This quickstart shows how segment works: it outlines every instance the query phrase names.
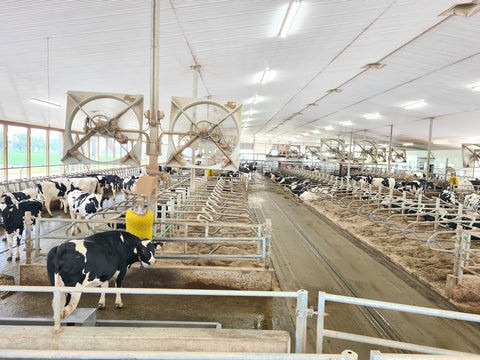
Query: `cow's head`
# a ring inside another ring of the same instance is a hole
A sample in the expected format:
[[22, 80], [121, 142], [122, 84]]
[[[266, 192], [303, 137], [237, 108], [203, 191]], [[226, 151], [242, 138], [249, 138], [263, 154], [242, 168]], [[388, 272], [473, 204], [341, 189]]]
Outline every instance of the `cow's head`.
[[144, 240], [140, 242], [139, 242], [136, 247], [136, 251], [139, 260], [142, 264], [151, 265], [155, 264], [156, 261], [154, 256], [155, 254], [156, 248], [152, 241], [148, 240]]

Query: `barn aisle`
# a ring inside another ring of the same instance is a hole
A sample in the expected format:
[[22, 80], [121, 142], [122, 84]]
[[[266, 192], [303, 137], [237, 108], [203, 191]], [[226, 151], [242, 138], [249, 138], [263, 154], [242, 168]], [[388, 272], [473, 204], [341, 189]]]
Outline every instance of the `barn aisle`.
[[[282, 289], [286, 291], [308, 290], [310, 306], [317, 307], [317, 291], [324, 291], [328, 293], [451, 310], [456, 310], [449, 302], [399, 269], [394, 267], [383, 257], [363, 246], [352, 236], [306, 205], [295, 200], [277, 185], [257, 174], [249, 189], [249, 200], [257, 215], [259, 222], [270, 217], [273, 226], [272, 249], [272, 261]], [[330, 314], [325, 319], [325, 328], [370, 336], [382, 337], [402, 341], [469, 352], [480, 353], [478, 338], [480, 334], [480, 326], [460, 324], [454, 321], [350, 306], [327, 303], [326, 311]], [[364, 358], [368, 358], [372, 346], [353, 343], [347, 343], [328, 338], [324, 342], [324, 353], [337, 353], [348, 347]], [[308, 341], [308, 351], [313, 352], [315, 348], [315, 325], [309, 326]], [[373, 349], [386, 350], [374, 346]]]

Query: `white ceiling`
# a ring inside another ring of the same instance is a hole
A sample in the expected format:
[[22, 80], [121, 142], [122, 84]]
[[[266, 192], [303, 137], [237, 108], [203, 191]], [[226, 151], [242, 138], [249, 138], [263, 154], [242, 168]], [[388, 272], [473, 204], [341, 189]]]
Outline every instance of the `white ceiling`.
[[[480, 83], [480, 12], [470, 16], [439, 16], [443, 12], [456, 4], [456, 0], [303, 0], [288, 36], [284, 39], [277, 36], [290, 0], [160, 0], [160, 109], [169, 117], [171, 96], [191, 97], [193, 93], [193, 65], [201, 65], [197, 97], [211, 96], [215, 99], [243, 102], [243, 124], [249, 123], [242, 131], [242, 142], [269, 140], [284, 143], [318, 143], [320, 138], [347, 137], [374, 139], [388, 142], [391, 128], [395, 146], [408, 141], [425, 149], [429, 135], [429, 119], [433, 117], [432, 139], [448, 139], [448, 145], [432, 145], [433, 149], [460, 148], [460, 143], [480, 143], [480, 92], [472, 91], [472, 86]], [[83, 91], [143, 94], [148, 109], [150, 86], [150, 0], [1, 0], [0, 20], [0, 120], [63, 128], [65, 123], [66, 91]], [[62, 105], [58, 110], [29, 102], [31, 98], [45, 99]], [[415, 110], [405, 110], [400, 105], [421, 99], [426, 101], [426, 106]], [[259, 80], [266, 66], [272, 70], [269, 83], [260, 86]], [[365, 64], [378, 63], [386, 65], [380, 69], [364, 69]], [[366, 120], [362, 115], [379, 112], [380, 119]], [[260, 101], [256, 104], [251, 103], [257, 93]], [[351, 121], [352, 125], [342, 126], [342, 121]], [[161, 126], [168, 129], [168, 119]], [[342, 92], [327, 92], [338, 88]]]

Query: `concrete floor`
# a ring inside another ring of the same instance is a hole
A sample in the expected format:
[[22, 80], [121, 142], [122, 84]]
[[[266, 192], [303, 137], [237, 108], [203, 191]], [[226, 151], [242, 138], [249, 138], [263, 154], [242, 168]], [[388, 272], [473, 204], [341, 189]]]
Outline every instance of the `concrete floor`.
[[[297, 202], [283, 192], [280, 187], [257, 175], [249, 188], [249, 201], [259, 221], [270, 218], [273, 224], [272, 260], [282, 291], [308, 290], [310, 306], [317, 307], [317, 291], [444, 309], [455, 310], [452, 305], [426, 287], [359, 244], [353, 237], [304, 205]], [[259, 328], [289, 331], [293, 337], [295, 306], [292, 301], [265, 299], [237, 298], [225, 298], [205, 299], [199, 297], [145, 296], [140, 297], [124, 296], [124, 309], [118, 310], [113, 307], [114, 300], [113, 296], [107, 296], [107, 309], [98, 312], [98, 319], [129, 319], [220, 322], [224, 328]], [[480, 353], [479, 335], [480, 327], [453, 321], [382, 311], [368, 311], [362, 308], [328, 303], [326, 311], [331, 315], [324, 319], [327, 329], [381, 337], [468, 352]], [[51, 296], [42, 294], [14, 294], [0, 300], [0, 316], [51, 317]], [[349, 342], [327, 339], [324, 344], [324, 353], [338, 353], [347, 348], [359, 353], [361, 359], [368, 359], [370, 349], [392, 352], [392, 350]], [[18, 263], [6, 263], [5, 245], [0, 243], [0, 272], [18, 277]], [[315, 319], [309, 319], [307, 352], [315, 352]], [[98, 297], [86, 294], [81, 298], [80, 307], [95, 307]]]
[[[316, 307], [318, 291], [342, 295], [450, 310], [457, 310], [449, 302], [401, 270], [395, 267], [386, 259], [362, 244], [359, 240], [304, 204], [295, 201], [277, 185], [268, 180], [251, 185], [249, 191], [249, 199], [253, 207], [257, 209], [261, 222], [263, 217], [272, 219], [273, 233], [272, 259], [282, 290], [293, 291], [302, 288], [309, 291], [310, 305]], [[395, 340], [467, 352], [480, 353], [480, 326], [470, 323], [461, 323], [453, 321], [381, 310], [375, 310], [338, 304], [327, 304], [326, 311], [331, 315], [325, 318], [325, 328], [370, 336], [389, 338]], [[377, 346], [365, 345], [337, 340], [327, 339], [324, 343], [324, 353], [338, 353], [347, 348], [354, 351], [364, 358], [368, 358], [369, 349], [385, 350]], [[308, 350], [314, 351], [315, 342], [314, 321], [308, 334]]]

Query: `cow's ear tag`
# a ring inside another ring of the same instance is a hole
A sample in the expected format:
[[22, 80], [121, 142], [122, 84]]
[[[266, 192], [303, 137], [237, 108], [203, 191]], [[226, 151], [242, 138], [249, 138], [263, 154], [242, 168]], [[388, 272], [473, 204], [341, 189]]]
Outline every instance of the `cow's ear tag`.
[[133, 250], [134, 254], [137, 254], [137, 248], [134, 248]]

